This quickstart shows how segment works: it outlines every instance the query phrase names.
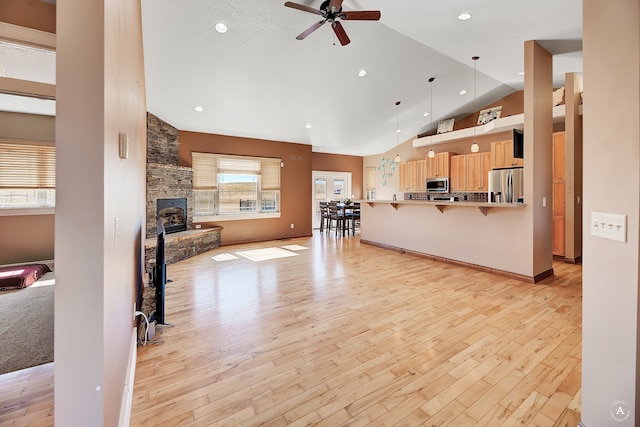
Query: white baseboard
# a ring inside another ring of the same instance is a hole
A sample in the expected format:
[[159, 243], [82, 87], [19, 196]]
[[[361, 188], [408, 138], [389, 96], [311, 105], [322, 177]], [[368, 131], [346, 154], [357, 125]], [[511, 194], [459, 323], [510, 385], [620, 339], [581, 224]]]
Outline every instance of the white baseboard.
[[127, 375], [124, 386], [122, 398], [119, 422], [119, 427], [129, 427], [131, 414], [135, 374], [137, 355], [137, 328], [133, 327], [132, 334], [131, 345], [128, 364]]

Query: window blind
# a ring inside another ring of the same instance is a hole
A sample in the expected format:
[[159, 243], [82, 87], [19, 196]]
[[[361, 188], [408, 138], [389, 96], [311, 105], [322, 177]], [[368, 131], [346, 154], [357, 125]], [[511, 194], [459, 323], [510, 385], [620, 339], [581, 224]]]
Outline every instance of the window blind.
[[33, 143], [18, 143], [0, 142], [0, 188], [25, 189], [32, 189], [36, 188], [45, 189], [55, 189], [55, 146]]
[[261, 162], [261, 188], [264, 190], [280, 190], [280, 177], [281, 159], [263, 159]]
[[214, 154], [192, 152], [193, 184], [193, 189], [200, 189], [204, 190], [209, 189], [217, 189], [217, 156]]
[[376, 168], [374, 167], [367, 167], [365, 170], [365, 191], [372, 191], [376, 189], [375, 174]]

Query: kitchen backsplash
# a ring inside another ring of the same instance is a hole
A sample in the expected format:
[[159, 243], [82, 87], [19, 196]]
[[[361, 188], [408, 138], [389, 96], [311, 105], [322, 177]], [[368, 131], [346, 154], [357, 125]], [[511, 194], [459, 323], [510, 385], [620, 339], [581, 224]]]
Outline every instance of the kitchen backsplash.
[[424, 201], [433, 200], [434, 197], [442, 198], [446, 198], [455, 197], [459, 201], [477, 202], [480, 203], [488, 202], [488, 193], [464, 193], [460, 192], [450, 193], [438, 193], [416, 192], [404, 192], [404, 200], [420, 200]]

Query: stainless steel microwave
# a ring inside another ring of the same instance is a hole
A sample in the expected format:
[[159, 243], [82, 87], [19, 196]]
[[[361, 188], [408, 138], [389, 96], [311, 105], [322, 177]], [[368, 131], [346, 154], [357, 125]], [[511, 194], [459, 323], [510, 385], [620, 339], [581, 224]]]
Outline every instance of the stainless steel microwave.
[[427, 178], [426, 183], [426, 188], [427, 192], [442, 193], [449, 193], [449, 178], [445, 177], [438, 177], [436, 178]]

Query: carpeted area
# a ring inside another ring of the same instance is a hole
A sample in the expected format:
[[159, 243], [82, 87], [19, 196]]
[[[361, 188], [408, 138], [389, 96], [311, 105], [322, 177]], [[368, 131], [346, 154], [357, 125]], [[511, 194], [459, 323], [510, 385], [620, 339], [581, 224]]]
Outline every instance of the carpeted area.
[[0, 292], [0, 375], [53, 361], [54, 349], [54, 285], [38, 286], [37, 282], [30, 287], [17, 290]]

